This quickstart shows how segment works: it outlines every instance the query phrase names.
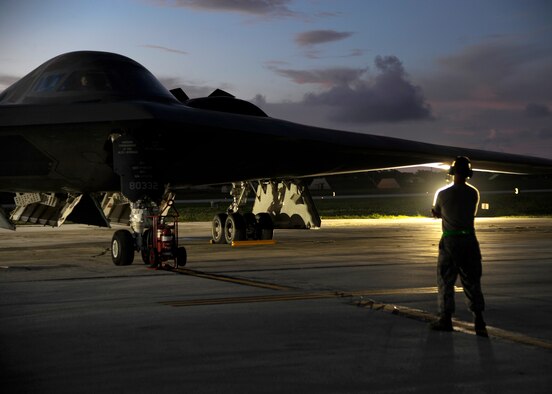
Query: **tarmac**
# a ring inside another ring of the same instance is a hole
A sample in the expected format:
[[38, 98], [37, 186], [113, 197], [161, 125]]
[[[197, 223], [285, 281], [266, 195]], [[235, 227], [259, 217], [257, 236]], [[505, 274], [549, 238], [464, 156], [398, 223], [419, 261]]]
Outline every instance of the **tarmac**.
[[14, 232], [0, 230], [0, 391], [7, 393], [29, 392], [236, 393], [496, 393], [552, 393], [552, 218], [477, 218], [476, 227], [483, 255], [483, 287], [490, 338], [475, 337], [470, 313], [466, 309], [461, 287], [456, 290], [457, 311], [452, 334], [428, 330], [428, 322], [436, 318], [436, 261], [441, 222], [429, 218], [392, 220], [325, 220], [320, 230], [276, 230], [275, 244], [230, 246], [210, 244], [210, 223], [181, 223], [180, 242], [188, 251], [188, 265], [176, 270], [149, 270], [137, 255], [132, 266], [120, 267], [112, 265], [109, 250], [113, 230], [66, 224], [60, 228], [23, 226]]

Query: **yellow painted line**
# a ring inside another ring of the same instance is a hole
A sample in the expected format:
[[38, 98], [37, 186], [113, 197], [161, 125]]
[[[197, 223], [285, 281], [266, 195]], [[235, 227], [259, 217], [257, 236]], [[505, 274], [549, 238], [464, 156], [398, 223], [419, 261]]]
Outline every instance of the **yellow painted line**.
[[[331, 291], [307, 293], [294, 293], [236, 297], [212, 298], [185, 300], [162, 301], [158, 304], [174, 307], [183, 307], [250, 303], [296, 301], [377, 295], [410, 294], [429, 294], [438, 292], [436, 287], [423, 287], [421, 288], [387, 289], [347, 292], [339, 292]], [[430, 322], [435, 320], [439, 317], [433, 313], [418, 309], [397, 305], [383, 303], [369, 299], [361, 300], [352, 303], [359, 307], [386, 312], [424, 322]], [[552, 350], [552, 342], [543, 339], [531, 337], [527, 335], [490, 326], [486, 326], [489, 336], [521, 344]], [[197, 271], [178, 269], [177, 271], [184, 274], [218, 280], [222, 280], [245, 285], [281, 290], [293, 290], [282, 286], [210, 274], [201, 273]], [[468, 334], [475, 335], [472, 323], [453, 319], [453, 326], [456, 331]], [[459, 287], [455, 287], [456, 293], [463, 290]]]
[[494, 327], [487, 326], [487, 330], [490, 335], [501, 338], [507, 340], [532, 346], [544, 348], [548, 350], [552, 350], [552, 342], [547, 341], [542, 339], [532, 337], [519, 333], [509, 331]]
[[271, 302], [288, 301], [296, 301], [334, 298], [339, 295], [335, 292], [317, 292], [313, 293], [285, 294], [258, 296], [237, 297], [213, 298], [190, 300], [172, 301], [163, 301], [159, 304], [175, 307], [204, 306], [207, 305], [219, 305], [228, 304], [249, 303]]
[[[421, 287], [419, 288], [414, 288], [392, 289], [384, 289], [364, 290], [349, 292], [344, 292], [342, 296], [361, 296], [384, 295], [397, 295], [428, 294], [437, 294], [439, 288], [435, 287]], [[461, 287], [455, 286], [455, 292], [463, 292], [463, 289]]]
[[[437, 320], [438, 316], [432, 313], [422, 310], [403, 306], [379, 303], [373, 300], [361, 300], [356, 305], [360, 307], [389, 312], [393, 314], [410, 318], [418, 321], [429, 322]], [[516, 343], [542, 348], [548, 350], [552, 350], [552, 342], [543, 339], [531, 337], [527, 335], [490, 326], [486, 326], [489, 337], [493, 337]], [[468, 322], [457, 319], [453, 319], [453, 326], [454, 330], [467, 334], [476, 335], [474, 330], [473, 323]]]
[[[248, 303], [267, 302], [292, 301], [318, 299], [339, 298], [359, 296], [385, 295], [402, 294], [429, 294], [438, 292], [436, 287], [428, 287], [426, 288], [388, 289], [372, 290], [368, 290], [352, 292], [341, 292], [331, 291], [307, 293], [298, 293], [254, 296], [238, 297], [211, 298], [191, 300], [171, 301], [159, 302], [164, 305], [179, 307], [190, 306]], [[371, 303], [371, 309], [387, 308], [387, 304], [376, 303], [372, 301], [365, 301], [365, 304]], [[251, 283], [245, 281], [232, 278], [232, 282], [241, 284], [254, 285], [261, 283], [259, 282], [251, 281]], [[199, 275], [191, 274], [194, 276], [206, 277], [206, 275]], [[267, 284], [270, 286], [279, 286], [277, 285]], [[457, 287], [457, 292], [462, 289]], [[228, 276], [223, 278], [230, 279]], [[211, 278], [215, 280], [220, 278]], [[288, 287], [287, 290], [292, 290]], [[280, 290], [284, 289], [283, 286]]]
[[172, 271], [185, 275], [226, 282], [249, 286], [267, 289], [282, 291], [289, 290], [293, 290], [293, 288], [285, 286], [264, 282], [246, 279], [237, 278], [223, 275], [206, 273], [200, 271], [182, 268], [177, 268]]
[[253, 246], [262, 245], [272, 245], [276, 244], [276, 240], [249, 240], [247, 241], [233, 241], [231, 244], [232, 247]]

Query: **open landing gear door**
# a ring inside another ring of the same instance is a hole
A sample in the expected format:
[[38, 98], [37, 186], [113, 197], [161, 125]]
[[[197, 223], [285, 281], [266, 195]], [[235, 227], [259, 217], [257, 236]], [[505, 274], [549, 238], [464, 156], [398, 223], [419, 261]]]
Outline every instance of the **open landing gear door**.
[[13, 224], [18, 221], [28, 223], [47, 225], [57, 227], [62, 225], [67, 220], [77, 223], [105, 227], [110, 227], [109, 223], [102, 211], [99, 204], [93, 196], [86, 194], [73, 194], [69, 193], [65, 194], [47, 193], [17, 193], [15, 199], [16, 207], [11, 214], [10, 220]]
[[283, 181], [279, 182], [259, 182], [257, 188], [255, 201], [253, 209], [254, 215], [265, 211], [272, 217], [274, 224], [274, 228], [303, 229], [317, 228], [321, 226], [321, 220], [308, 189], [301, 181]]
[[5, 211], [1, 206], [0, 208], [0, 228], [2, 228], [10, 230], [15, 230], [15, 225], [9, 220], [7, 215]]
[[[231, 244], [237, 241], [262, 240], [273, 240], [273, 229], [307, 229], [320, 227], [321, 221], [309, 191], [307, 187], [299, 180], [287, 180], [285, 181], [258, 181], [255, 188], [255, 182], [249, 182], [233, 183], [232, 190], [233, 202], [226, 212], [216, 214], [212, 222], [212, 242], [216, 244], [226, 243]], [[255, 200], [252, 212], [243, 212], [241, 208], [245, 206], [247, 195], [255, 189]]]

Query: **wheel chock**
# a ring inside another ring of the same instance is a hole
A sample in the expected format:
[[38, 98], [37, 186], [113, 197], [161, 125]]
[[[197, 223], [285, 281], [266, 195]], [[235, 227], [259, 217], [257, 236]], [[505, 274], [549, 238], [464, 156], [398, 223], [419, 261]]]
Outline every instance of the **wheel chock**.
[[253, 246], [262, 245], [272, 245], [276, 244], [276, 240], [247, 240], [245, 241], [233, 241], [231, 244], [232, 247]]

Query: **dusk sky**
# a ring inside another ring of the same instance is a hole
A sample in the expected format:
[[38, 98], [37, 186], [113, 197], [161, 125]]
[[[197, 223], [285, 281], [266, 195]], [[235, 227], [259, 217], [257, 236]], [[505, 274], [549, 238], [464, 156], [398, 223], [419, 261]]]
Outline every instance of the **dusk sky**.
[[62, 53], [78, 50], [98, 50], [118, 53], [134, 59], [150, 70], [168, 88], [181, 87], [191, 97], [203, 96], [218, 88], [255, 103], [271, 116], [306, 124], [403, 138], [420, 141], [552, 158], [552, 1], [520, 0], [473, 1], [425, 0], [413, 1], [329, 0], [99, 0], [0, 0], [0, 91], [47, 60]]

